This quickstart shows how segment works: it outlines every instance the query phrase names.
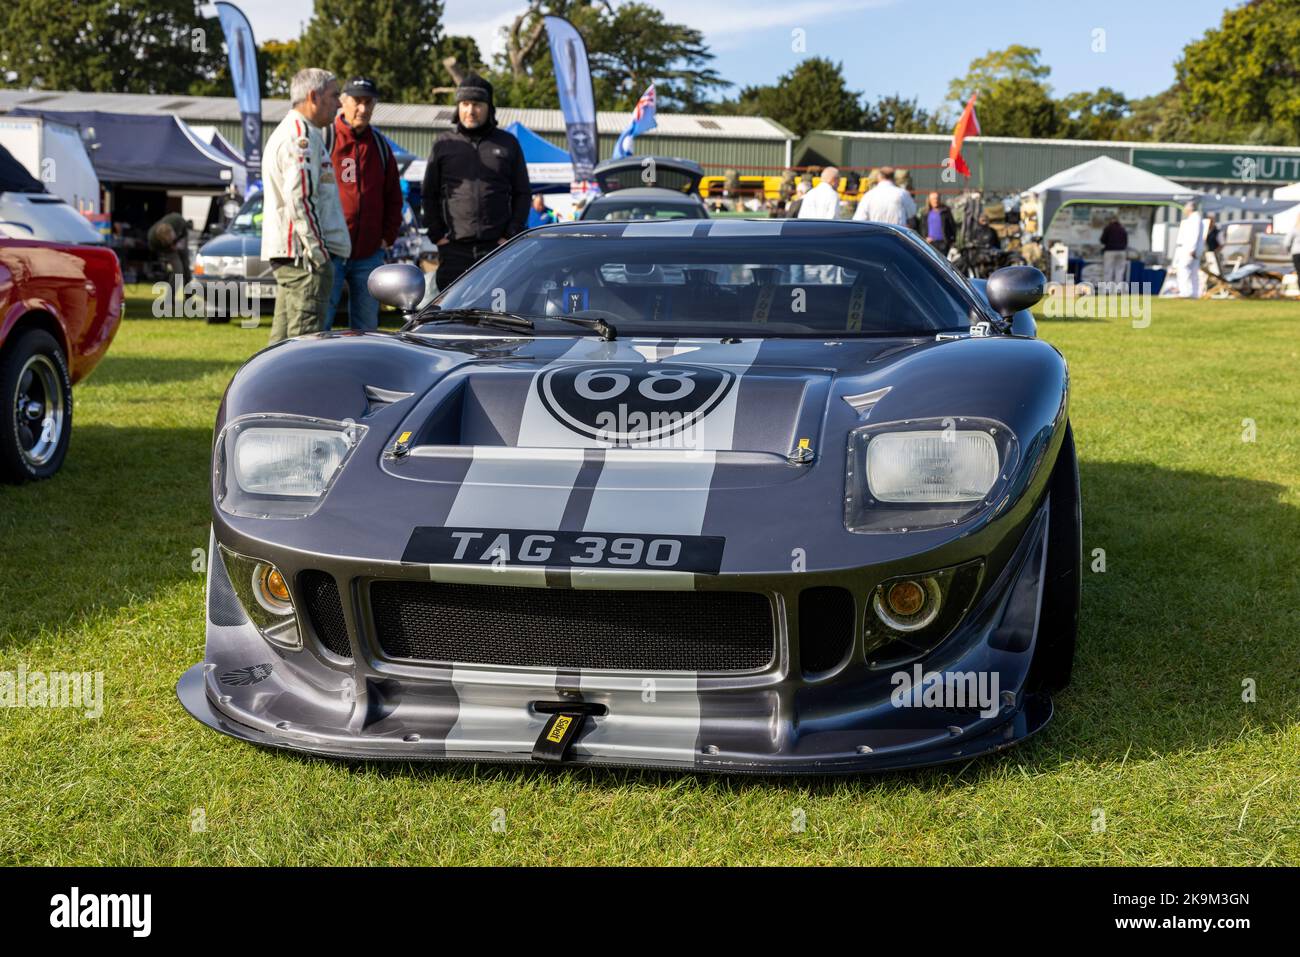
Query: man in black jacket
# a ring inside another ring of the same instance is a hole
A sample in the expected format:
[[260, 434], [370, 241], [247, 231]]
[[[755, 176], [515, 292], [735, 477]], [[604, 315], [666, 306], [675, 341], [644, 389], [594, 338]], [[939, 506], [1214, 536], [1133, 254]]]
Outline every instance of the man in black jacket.
[[439, 248], [440, 262], [435, 279], [441, 291], [487, 253], [523, 230], [528, 215], [531, 193], [526, 163], [517, 138], [496, 126], [491, 83], [471, 72], [457, 88], [457, 127], [441, 134], [435, 142], [427, 164], [421, 193], [428, 236]]
[[956, 240], [957, 231], [955, 220], [949, 206], [943, 202], [939, 193], [934, 191], [928, 194], [927, 208], [918, 215], [917, 226], [924, 239], [940, 253], [946, 256], [949, 250]]

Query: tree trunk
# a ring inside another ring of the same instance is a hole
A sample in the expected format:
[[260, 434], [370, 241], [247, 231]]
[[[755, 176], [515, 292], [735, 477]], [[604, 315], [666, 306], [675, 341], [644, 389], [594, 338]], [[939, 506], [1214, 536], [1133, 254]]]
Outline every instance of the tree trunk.
[[[540, 3], [532, 3], [528, 10], [516, 17], [511, 26], [508, 34], [507, 53], [513, 76], [519, 80], [527, 75], [527, 63], [537, 46], [545, 27], [540, 8]], [[535, 22], [525, 38], [520, 39], [524, 25], [530, 17], [535, 17]]]

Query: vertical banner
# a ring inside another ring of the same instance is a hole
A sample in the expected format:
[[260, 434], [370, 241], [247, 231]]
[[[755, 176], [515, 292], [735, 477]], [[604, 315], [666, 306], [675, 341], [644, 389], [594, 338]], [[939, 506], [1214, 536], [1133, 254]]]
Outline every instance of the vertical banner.
[[568, 146], [572, 158], [575, 179], [584, 181], [592, 179], [592, 171], [598, 160], [598, 144], [594, 95], [585, 45], [576, 28], [567, 19], [547, 15], [544, 19], [559, 93], [560, 105], [566, 124]]
[[246, 166], [249, 184], [260, 183], [262, 138], [261, 97], [253, 31], [246, 16], [239, 8], [228, 2], [215, 3], [226, 42], [230, 71], [240, 112]]

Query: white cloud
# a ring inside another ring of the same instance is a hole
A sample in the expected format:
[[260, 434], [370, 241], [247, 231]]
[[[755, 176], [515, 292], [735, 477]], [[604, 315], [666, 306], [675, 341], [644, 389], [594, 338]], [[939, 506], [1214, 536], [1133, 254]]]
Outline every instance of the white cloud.
[[[899, 0], [747, 0], [743, 15], [738, 15], [734, 6], [723, 4], [702, 4], [697, 0], [650, 0], [670, 21], [688, 24], [704, 33], [707, 44], [715, 51], [733, 50], [751, 41], [757, 32], [786, 27], [801, 27], [809, 31], [809, 55], [816, 55], [817, 30], [841, 30], [854, 24], [845, 17], [893, 5]], [[527, 6], [527, 0], [446, 0], [443, 19], [444, 33], [472, 36], [489, 63], [501, 44], [500, 33]], [[299, 36], [312, 14], [313, 0], [235, 0], [249, 17], [259, 43], [269, 39], [288, 39]]]
[[669, 21], [684, 23], [703, 32], [711, 45], [721, 45], [724, 41], [752, 34], [757, 31], [781, 26], [800, 27], [811, 30], [820, 27], [835, 29], [849, 27], [844, 15], [893, 5], [896, 0], [792, 0], [788, 3], [777, 0], [749, 0], [742, 16], [738, 16], [734, 7], [723, 5], [703, 6], [691, 0], [661, 0], [653, 5], [661, 9]]

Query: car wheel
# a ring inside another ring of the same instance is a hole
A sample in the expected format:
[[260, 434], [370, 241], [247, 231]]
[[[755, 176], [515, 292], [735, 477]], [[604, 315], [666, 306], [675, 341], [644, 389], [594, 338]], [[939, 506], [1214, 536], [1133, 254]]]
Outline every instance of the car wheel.
[[1058, 691], [1067, 686], [1071, 675], [1077, 638], [1082, 574], [1082, 527], [1080, 485], [1077, 458], [1071, 427], [1067, 422], [1066, 433], [1049, 485], [1050, 495], [1048, 549], [1037, 650], [1031, 674], [1031, 683], [1048, 691]]
[[58, 471], [66, 454], [72, 427], [72, 390], [66, 359], [57, 341], [44, 330], [30, 329], [18, 334], [0, 356], [0, 400], [3, 406], [3, 419], [0, 423], [0, 478], [13, 482], [48, 478]]

